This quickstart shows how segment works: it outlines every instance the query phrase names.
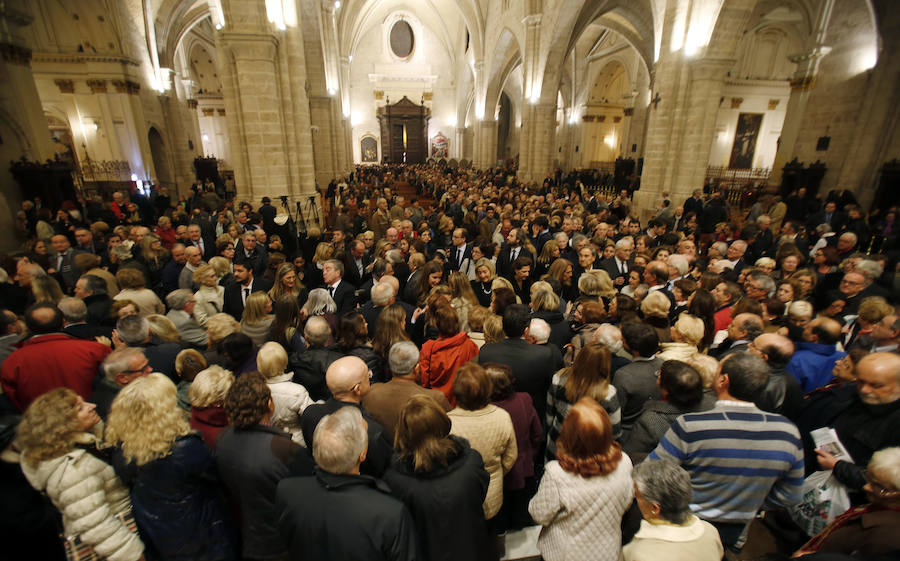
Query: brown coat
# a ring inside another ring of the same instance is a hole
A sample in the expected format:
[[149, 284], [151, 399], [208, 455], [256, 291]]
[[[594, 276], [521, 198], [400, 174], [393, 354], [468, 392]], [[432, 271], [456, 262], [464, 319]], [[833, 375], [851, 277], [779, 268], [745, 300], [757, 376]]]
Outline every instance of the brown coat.
[[444, 394], [437, 390], [423, 388], [411, 380], [394, 378], [390, 382], [374, 384], [368, 393], [363, 397], [362, 406], [367, 411], [384, 427], [387, 436], [393, 443], [400, 412], [410, 398], [416, 395], [429, 395], [446, 411], [450, 411], [452, 407]]

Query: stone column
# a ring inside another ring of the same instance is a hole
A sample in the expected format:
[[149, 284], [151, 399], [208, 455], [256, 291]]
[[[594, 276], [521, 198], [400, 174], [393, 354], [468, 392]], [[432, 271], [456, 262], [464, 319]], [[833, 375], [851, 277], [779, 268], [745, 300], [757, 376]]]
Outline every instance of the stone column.
[[533, 131], [534, 135], [530, 174], [531, 180], [540, 181], [547, 175], [553, 171], [553, 160], [556, 153], [556, 105], [555, 100], [551, 103], [535, 103], [532, 117], [534, 124]]
[[475, 139], [478, 156], [475, 167], [484, 168], [495, 166], [497, 161], [497, 145], [498, 123], [493, 118], [493, 114], [487, 118], [477, 123]]
[[525, 17], [522, 22], [525, 27], [525, 41], [522, 65], [523, 69], [523, 97], [520, 104], [522, 116], [522, 129], [520, 137], [519, 163], [518, 176], [522, 181], [535, 181], [535, 174], [534, 170], [535, 120], [535, 109], [534, 104], [538, 99], [540, 94], [538, 82], [536, 76], [539, 70], [540, 26], [542, 19], [542, 13], [533, 13]]

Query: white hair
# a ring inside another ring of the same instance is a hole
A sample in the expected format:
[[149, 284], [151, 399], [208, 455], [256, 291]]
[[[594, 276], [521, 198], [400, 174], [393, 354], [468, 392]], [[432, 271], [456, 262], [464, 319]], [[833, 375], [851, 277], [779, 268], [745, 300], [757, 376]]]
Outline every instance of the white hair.
[[619, 352], [623, 349], [623, 338], [620, 329], [612, 324], [604, 323], [599, 326], [595, 331], [594, 336], [595, 341], [602, 344], [608, 348], [613, 355]]
[[537, 344], [545, 344], [549, 339], [551, 330], [549, 324], [544, 320], [539, 318], [535, 318], [531, 320], [529, 327], [529, 334], [535, 338]]
[[872, 471], [877, 472], [886, 477], [889, 483], [896, 489], [900, 490], [900, 447], [890, 447], [875, 452], [871, 458], [869, 463], [869, 467]]
[[313, 456], [316, 464], [324, 471], [335, 474], [348, 474], [356, 468], [360, 457], [366, 449], [368, 444], [368, 437], [360, 410], [354, 407], [344, 406], [333, 413], [322, 418], [315, 429], [313, 439]]

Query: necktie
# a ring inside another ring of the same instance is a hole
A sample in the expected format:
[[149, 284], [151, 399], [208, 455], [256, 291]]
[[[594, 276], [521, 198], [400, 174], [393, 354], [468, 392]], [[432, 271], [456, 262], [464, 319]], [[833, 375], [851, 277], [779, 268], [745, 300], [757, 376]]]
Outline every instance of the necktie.
[[64, 257], [61, 253], [58, 257], [57, 270], [58, 271], [60, 271], [62, 269]]
[[512, 253], [510, 261], [513, 262], [518, 256], [519, 250], [518, 248], [514, 248]]
[[459, 248], [457, 252], [458, 254], [457, 258], [457, 262], [458, 266], [461, 266], [463, 258], [463, 252], [462, 248]]
[[334, 293], [334, 288], [333, 286], [329, 286], [328, 288], [329, 296], [333, 297]]
[[246, 303], [246, 301], [250, 293], [250, 288], [248, 287], [244, 287], [243, 290], [243, 301], [245, 305]]

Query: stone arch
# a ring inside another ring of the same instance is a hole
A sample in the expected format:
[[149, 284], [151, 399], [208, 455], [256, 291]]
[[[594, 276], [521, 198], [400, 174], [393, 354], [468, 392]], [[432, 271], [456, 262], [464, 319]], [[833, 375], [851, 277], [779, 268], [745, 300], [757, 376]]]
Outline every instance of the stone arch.
[[485, 118], [493, 116], [505, 83], [510, 73], [520, 64], [522, 59], [520, 46], [513, 32], [507, 28], [503, 28], [495, 44], [494, 50], [489, 60], [488, 75], [485, 82], [486, 90], [484, 102]]
[[171, 164], [167, 147], [162, 135], [156, 126], [150, 126], [147, 134], [150, 153], [156, 177], [153, 178], [158, 185], [173, 188], [175, 187], [175, 175]]

